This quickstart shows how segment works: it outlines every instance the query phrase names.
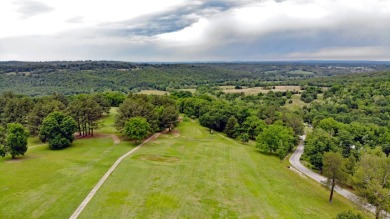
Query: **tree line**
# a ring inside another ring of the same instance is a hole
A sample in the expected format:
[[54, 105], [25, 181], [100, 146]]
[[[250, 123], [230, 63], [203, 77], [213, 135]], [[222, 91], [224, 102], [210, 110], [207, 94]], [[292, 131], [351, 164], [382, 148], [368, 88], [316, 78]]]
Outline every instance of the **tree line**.
[[246, 99], [243, 95], [233, 100], [220, 99], [216, 96], [205, 93], [201, 91], [193, 95], [187, 91], [173, 92], [172, 96], [176, 97], [178, 102], [179, 111], [194, 119], [198, 118], [201, 125], [207, 127], [211, 133], [214, 131], [224, 132], [228, 137], [241, 139], [244, 143], [250, 140], [256, 140], [258, 148], [262, 151], [278, 155], [282, 159], [292, 150], [298, 139], [297, 135], [303, 134], [303, 120], [298, 112], [291, 111], [286, 108], [281, 107], [280, 100], [286, 101], [282, 96], [278, 97], [275, 93], [271, 92], [265, 95], [259, 95]]
[[27, 96], [6, 92], [0, 98], [0, 155], [3, 156], [9, 154], [14, 158], [19, 155], [23, 155], [27, 150], [27, 139], [29, 135], [38, 136], [42, 142], [48, 142], [51, 149], [60, 149], [69, 146], [74, 138], [75, 131], [82, 137], [93, 135], [95, 130], [98, 126], [98, 120], [109, 113], [110, 107], [119, 105], [126, 97], [124, 94], [111, 92], [82, 95], [66, 96], [59, 94], [53, 94], [49, 96], [34, 98]]

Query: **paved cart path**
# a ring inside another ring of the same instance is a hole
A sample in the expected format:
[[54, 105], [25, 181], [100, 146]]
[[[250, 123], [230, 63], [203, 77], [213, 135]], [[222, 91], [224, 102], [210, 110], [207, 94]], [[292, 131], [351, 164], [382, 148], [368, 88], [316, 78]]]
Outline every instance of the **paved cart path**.
[[122, 160], [136, 151], [148, 142], [159, 137], [163, 132], [160, 132], [150, 137], [143, 142], [139, 145], [119, 158], [117, 160], [105, 174], [94, 187], [83, 201], [78, 207], [75, 212], [71, 215], [70, 219], [76, 219], [84, 209], [99, 189], [104, 183], [110, 175], [116, 168], [121, 162]]
[[[323, 176], [316, 173], [302, 165], [300, 161], [300, 158], [303, 153], [304, 149], [304, 141], [306, 137], [306, 135], [302, 135], [304, 136], [301, 136], [302, 141], [300, 143], [297, 148], [289, 159], [289, 161], [293, 167], [305, 175], [311, 178], [320, 183], [322, 183], [327, 180], [327, 178]], [[371, 212], [375, 214], [375, 207], [370, 204], [366, 203], [362, 203], [361, 199], [359, 197], [352, 193], [348, 191], [337, 186], [336, 185], [335, 191], [346, 198], [359, 205]], [[390, 218], [389, 214], [386, 214], [385, 218]]]

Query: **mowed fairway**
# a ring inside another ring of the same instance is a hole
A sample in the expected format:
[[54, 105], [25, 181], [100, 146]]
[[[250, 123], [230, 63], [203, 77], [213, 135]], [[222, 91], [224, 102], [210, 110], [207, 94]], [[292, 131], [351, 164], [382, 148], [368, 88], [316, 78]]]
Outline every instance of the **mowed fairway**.
[[15, 160], [11, 160], [10, 157], [0, 158], [0, 218], [68, 218], [73, 212], [93, 187], [115, 161], [120, 156], [130, 150], [134, 146], [129, 143], [114, 144], [112, 138], [104, 138], [76, 140], [70, 148], [56, 151], [49, 150], [47, 145], [33, 147], [40, 144], [35, 138], [30, 141], [32, 146], [26, 153], [24, 157], [21, 157]]
[[337, 195], [332, 204], [328, 203], [328, 191], [313, 181], [302, 177], [287, 168], [287, 163], [273, 156], [261, 154], [252, 146], [245, 145], [217, 134], [212, 135], [196, 122], [188, 121], [180, 124], [176, 132], [160, 136], [157, 140], [151, 142], [123, 161], [103, 185], [81, 214], [79, 218], [331, 218], [341, 211], [355, 208], [349, 201]]

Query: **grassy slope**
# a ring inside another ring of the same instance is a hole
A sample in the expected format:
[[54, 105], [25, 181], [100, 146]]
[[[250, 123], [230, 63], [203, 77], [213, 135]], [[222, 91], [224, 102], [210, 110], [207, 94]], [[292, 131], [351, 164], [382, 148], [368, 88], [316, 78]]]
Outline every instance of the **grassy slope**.
[[[64, 150], [56, 151], [49, 150], [46, 145], [35, 147], [42, 144], [36, 137], [34, 138], [29, 138], [29, 147], [33, 147], [26, 152], [25, 156], [15, 160], [11, 160], [10, 157], [0, 158], [0, 189], [1, 193], [0, 200], [0, 218], [68, 218], [73, 212], [101, 177], [114, 162], [118, 158], [134, 146], [129, 143], [122, 143], [118, 145], [114, 145], [111, 138], [88, 139], [76, 140], [71, 147]], [[107, 131], [116, 132], [112, 126], [116, 112], [113, 108], [112, 114], [104, 119], [102, 123], [104, 126], [101, 131]]]
[[131, 157], [125, 159], [101, 188], [83, 212], [80, 218], [222, 218], [331, 218], [341, 211], [354, 208], [349, 202], [337, 194], [332, 205], [327, 202], [328, 192], [318, 184], [295, 173], [287, 168], [288, 163], [279, 161], [276, 157], [264, 155], [258, 152], [251, 146], [243, 145], [218, 134], [211, 135], [203, 128], [194, 122], [182, 122], [178, 129], [181, 134], [163, 135], [157, 140], [148, 144]]
[[74, 210], [81, 202], [100, 178], [118, 157], [131, 148], [125, 143], [118, 145], [114, 145], [112, 139], [89, 139], [87, 140], [78, 140], [69, 148], [59, 151], [51, 151], [46, 146], [32, 148], [27, 151], [26, 156], [14, 161], [7, 158], [0, 159], [0, 189], [1, 193], [0, 200], [0, 215], [4, 218], [66, 218], [70, 216]]

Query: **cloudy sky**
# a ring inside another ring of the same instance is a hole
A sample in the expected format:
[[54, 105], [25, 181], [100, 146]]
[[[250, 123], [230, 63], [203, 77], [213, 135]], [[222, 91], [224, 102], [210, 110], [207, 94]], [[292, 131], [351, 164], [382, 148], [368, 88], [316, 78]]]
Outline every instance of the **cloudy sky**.
[[134, 61], [240, 61], [297, 60], [390, 60], [390, 0], [208, 0], [54, 0], [0, 0], [0, 60], [21, 60], [32, 61], [55, 60], [111, 60]]

